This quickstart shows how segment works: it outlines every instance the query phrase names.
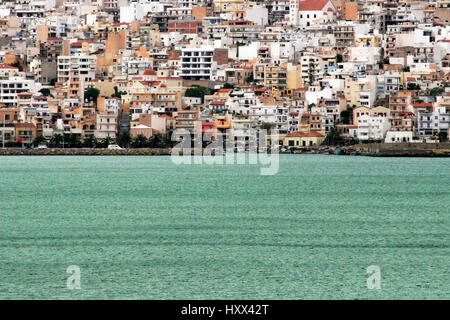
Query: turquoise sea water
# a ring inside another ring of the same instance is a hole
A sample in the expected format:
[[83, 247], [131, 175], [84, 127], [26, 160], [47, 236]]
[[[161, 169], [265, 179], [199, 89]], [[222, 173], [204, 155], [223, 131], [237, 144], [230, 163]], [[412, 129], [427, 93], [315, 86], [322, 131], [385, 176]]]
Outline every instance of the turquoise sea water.
[[[278, 175], [262, 176], [257, 165], [174, 165], [169, 157], [0, 157], [0, 299], [395, 299], [450, 299], [450, 159], [345, 157], [318, 155], [281, 155]], [[78, 265], [81, 269], [81, 290], [66, 289], [68, 265]], [[379, 266], [381, 271], [381, 290], [368, 290], [366, 268], [371, 265]]]

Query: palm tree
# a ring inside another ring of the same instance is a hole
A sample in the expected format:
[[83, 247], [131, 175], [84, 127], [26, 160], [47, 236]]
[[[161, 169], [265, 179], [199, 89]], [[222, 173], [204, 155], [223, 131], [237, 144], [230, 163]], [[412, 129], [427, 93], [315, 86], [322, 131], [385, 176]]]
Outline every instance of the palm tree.
[[37, 137], [33, 140], [33, 146], [36, 147], [40, 145], [44, 145], [44, 144], [46, 145], [47, 144], [47, 140], [41, 135]]
[[63, 140], [63, 136], [60, 134], [55, 134], [51, 139], [49, 143], [50, 146], [53, 147], [59, 148], [62, 144]]
[[164, 148], [165, 143], [164, 142], [162, 135], [158, 133], [158, 134], [153, 135], [149, 140], [149, 146], [152, 148]]
[[108, 136], [104, 139], [103, 140], [101, 144], [102, 146], [100, 147], [104, 148], [108, 148], [108, 147], [111, 143], [112, 141], [113, 143], [113, 139], [109, 136]]
[[132, 141], [130, 134], [128, 131], [127, 131], [118, 135], [117, 139], [116, 139], [119, 146], [126, 148], [130, 148], [129, 147]]
[[86, 147], [95, 148], [96, 144], [97, 144], [97, 140], [95, 136], [93, 135], [89, 135], [84, 139], [83, 146]]
[[139, 135], [133, 140], [132, 144], [133, 148], [142, 148], [146, 146], [148, 142], [147, 138], [143, 135]]
[[65, 139], [67, 142], [67, 143], [70, 148], [77, 148], [81, 147], [82, 143], [81, 142], [80, 137], [78, 134], [74, 134], [72, 133]]

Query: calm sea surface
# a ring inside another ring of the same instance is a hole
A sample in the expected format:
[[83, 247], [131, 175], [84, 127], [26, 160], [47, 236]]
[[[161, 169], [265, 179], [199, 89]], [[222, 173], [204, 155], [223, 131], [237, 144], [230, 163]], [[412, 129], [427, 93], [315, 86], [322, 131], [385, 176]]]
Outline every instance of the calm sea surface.
[[[275, 176], [261, 176], [258, 165], [174, 165], [169, 157], [0, 157], [0, 299], [395, 299], [450, 299], [450, 159], [352, 157], [317, 155], [280, 155], [280, 170]], [[81, 290], [66, 289], [68, 265], [78, 265], [81, 269]], [[378, 265], [381, 270], [381, 290], [367, 290], [367, 266]]]

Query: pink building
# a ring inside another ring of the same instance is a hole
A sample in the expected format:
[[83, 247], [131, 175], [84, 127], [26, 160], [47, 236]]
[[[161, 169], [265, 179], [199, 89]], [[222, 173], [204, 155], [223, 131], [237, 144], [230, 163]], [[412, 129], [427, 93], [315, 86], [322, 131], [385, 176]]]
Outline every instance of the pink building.
[[136, 136], [142, 135], [148, 138], [152, 137], [155, 133], [156, 134], [160, 132], [152, 128], [142, 124], [139, 125], [130, 129], [130, 136], [133, 138], [138, 137]]

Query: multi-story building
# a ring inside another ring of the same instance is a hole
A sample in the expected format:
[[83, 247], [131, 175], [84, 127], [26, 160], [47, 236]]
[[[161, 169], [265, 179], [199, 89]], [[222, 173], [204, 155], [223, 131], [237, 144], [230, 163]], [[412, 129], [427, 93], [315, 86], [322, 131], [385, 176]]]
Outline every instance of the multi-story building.
[[22, 77], [10, 77], [12, 78], [0, 80], [0, 102], [8, 106], [16, 106], [18, 101], [18, 94], [26, 92], [36, 93], [40, 88], [40, 84], [36, 84], [34, 80], [26, 79]]
[[104, 139], [108, 138], [115, 139], [118, 128], [117, 125], [117, 114], [110, 112], [98, 112], [96, 115], [96, 124], [95, 137], [98, 139]]
[[389, 121], [387, 117], [379, 116], [375, 116], [363, 115], [358, 118], [356, 134], [357, 139], [361, 141], [384, 141], [386, 134], [390, 129], [390, 125]]
[[215, 66], [226, 64], [228, 61], [228, 53], [227, 49], [216, 49], [211, 46], [202, 46], [198, 48], [183, 48], [181, 56], [181, 77], [186, 80], [211, 80], [212, 70]]
[[79, 54], [69, 56], [59, 56], [57, 60], [58, 66], [58, 71], [57, 75], [58, 82], [63, 83], [68, 83], [71, 79], [71, 77], [75, 78], [79, 81], [88, 82], [95, 78], [96, 66], [96, 61], [97, 59], [95, 55]]
[[179, 110], [175, 118], [176, 120], [176, 130], [185, 130], [188, 132], [193, 133], [195, 128], [197, 127], [197, 121], [199, 121], [199, 111], [200, 110], [197, 109], [193, 110]]
[[284, 89], [286, 86], [287, 81], [287, 77], [286, 68], [283, 66], [267, 66], [265, 67], [264, 68], [264, 86], [268, 88], [272, 88], [274, 87], [280, 89]]

